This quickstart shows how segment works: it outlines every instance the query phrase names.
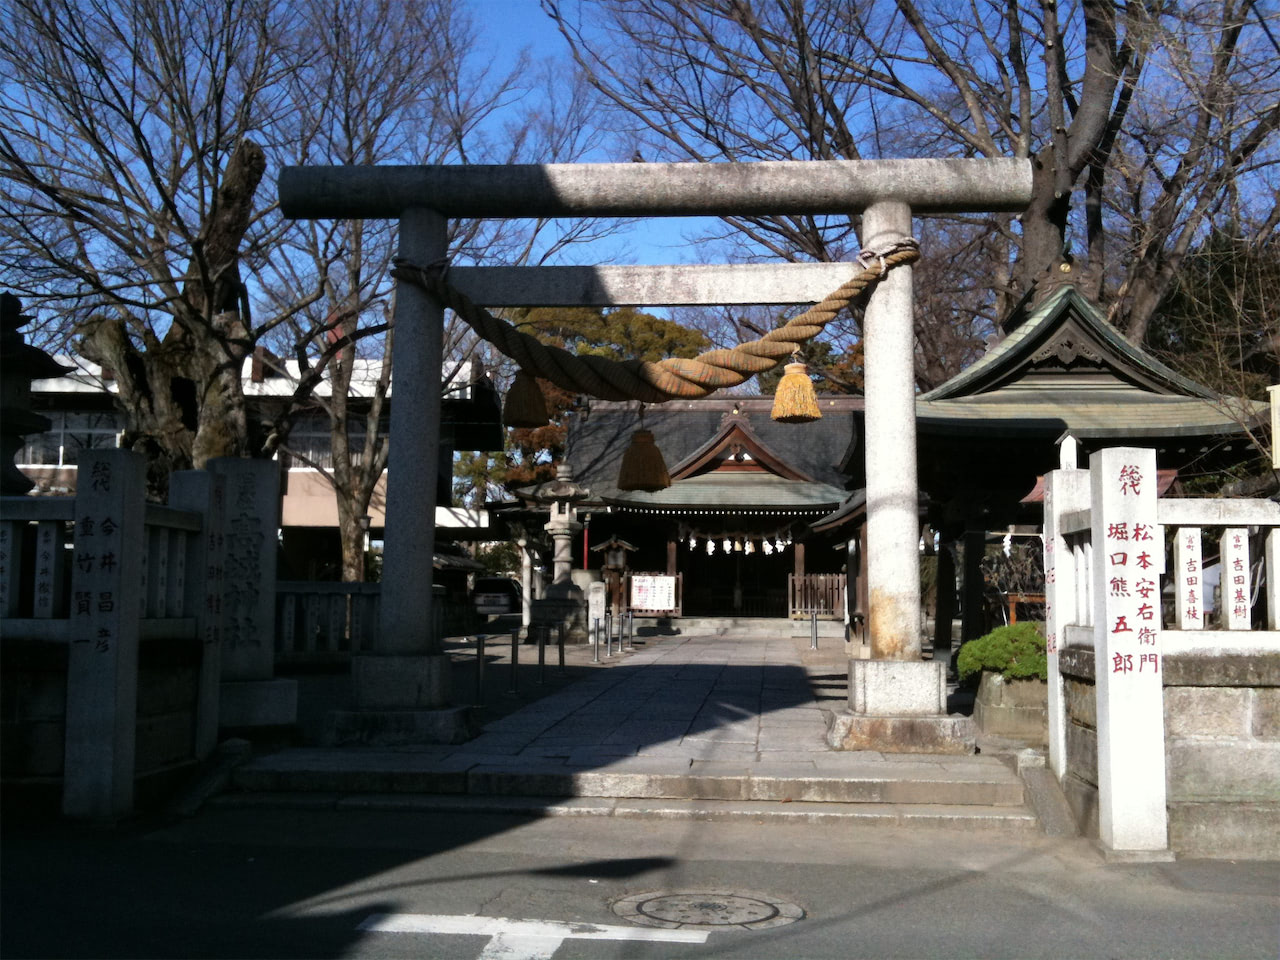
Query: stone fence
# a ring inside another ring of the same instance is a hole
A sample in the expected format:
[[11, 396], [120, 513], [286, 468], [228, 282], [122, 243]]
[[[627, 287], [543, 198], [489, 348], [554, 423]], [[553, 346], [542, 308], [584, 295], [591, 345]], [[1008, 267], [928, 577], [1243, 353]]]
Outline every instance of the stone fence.
[[76, 818], [113, 819], [131, 812], [137, 791], [175, 779], [213, 750], [221, 729], [291, 725], [296, 719], [296, 684], [274, 679], [274, 592], [278, 498], [273, 464], [246, 460], [215, 460], [209, 470], [173, 473], [168, 506], [146, 503], [145, 459], [129, 450], [89, 450], [81, 454], [75, 498], [0, 497], [0, 621], [5, 710], [3, 718], [5, 786], [57, 794], [64, 814]]
[[[1280, 504], [1266, 500], [1157, 499], [1155, 452], [1144, 448], [1112, 448], [1093, 454], [1090, 470], [1060, 469], [1047, 477], [1045, 508], [1046, 629], [1049, 660], [1049, 761], [1083, 829], [1117, 857], [1156, 858], [1173, 855], [1280, 858], [1280, 513]], [[1211, 534], [1217, 549], [1202, 549]], [[1205, 576], [1219, 577], [1216, 591]], [[1213, 606], [1218, 624], [1205, 612]]]
[[[349, 667], [352, 656], [375, 652], [380, 625], [381, 605], [381, 585], [377, 583], [278, 581], [276, 587], [275, 630], [277, 671], [315, 667]], [[444, 586], [435, 585], [432, 611], [434, 636], [453, 637], [472, 634], [483, 629], [486, 618], [476, 613], [470, 598], [459, 599], [447, 596]]]

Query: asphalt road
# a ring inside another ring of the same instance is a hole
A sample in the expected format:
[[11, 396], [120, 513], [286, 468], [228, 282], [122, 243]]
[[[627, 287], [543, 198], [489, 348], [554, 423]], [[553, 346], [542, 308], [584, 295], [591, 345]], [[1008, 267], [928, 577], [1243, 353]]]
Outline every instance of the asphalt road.
[[[1276, 957], [1280, 946], [1280, 863], [1186, 861], [1158, 864], [1106, 864], [1088, 840], [1013, 840], [982, 833], [854, 828], [572, 818], [538, 820], [380, 811], [314, 811], [207, 808], [192, 820], [167, 825], [137, 824], [109, 830], [5, 820], [0, 855], [0, 954], [4, 957], [351, 957], [514, 958], [781, 957]], [[617, 901], [665, 906], [658, 895], [692, 893], [682, 902], [754, 923], [777, 902], [796, 905], [804, 916], [783, 925], [684, 928], [682, 944], [620, 938], [668, 934], [620, 916], [611, 907]], [[541, 921], [524, 925], [475, 918]]]

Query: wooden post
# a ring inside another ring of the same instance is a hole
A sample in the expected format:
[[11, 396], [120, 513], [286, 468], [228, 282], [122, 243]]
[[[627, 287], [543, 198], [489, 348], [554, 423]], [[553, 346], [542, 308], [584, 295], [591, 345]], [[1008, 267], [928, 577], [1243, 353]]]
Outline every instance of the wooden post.
[[986, 535], [984, 530], [970, 530], [965, 531], [962, 579], [963, 602], [962, 621], [962, 640], [967, 641], [982, 636], [985, 631], [984, 592], [984, 583], [981, 565], [984, 556]]
[[955, 607], [956, 573], [953, 550], [954, 546], [949, 542], [941, 540], [936, 554], [937, 566], [935, 616], [933, 644], [933, 659], [950, 662], [952, 642], [952, 623], [954, 619]]
[[666, 570], [667, 576], [675, 576], [677, 572], [677, 542], [673, 540], [667, 540], [667, 561]]

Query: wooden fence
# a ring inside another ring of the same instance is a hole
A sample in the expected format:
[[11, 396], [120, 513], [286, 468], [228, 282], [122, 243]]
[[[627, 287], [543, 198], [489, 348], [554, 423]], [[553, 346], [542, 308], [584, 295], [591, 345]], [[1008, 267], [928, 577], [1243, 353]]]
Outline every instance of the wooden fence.
[[846, 576], [841, 573], [788, 575], [789, 615], [792, 619], [809, 619], [815, 612], [819, 619], [844, 619], [846, 599]]

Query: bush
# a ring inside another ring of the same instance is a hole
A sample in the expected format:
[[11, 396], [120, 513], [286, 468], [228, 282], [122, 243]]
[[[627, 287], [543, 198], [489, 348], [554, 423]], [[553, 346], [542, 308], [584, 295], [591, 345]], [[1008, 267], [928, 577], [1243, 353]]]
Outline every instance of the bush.
[[1038, 677], [1043, 680], [1047, 678], [1046, 640], [1032, 623], [1024, 622], [1000, 627], [981, 637], [963, 644], [958, 654], [957, 669], [962, 681], [985, 670], [999, 671], [1005, 679]]

